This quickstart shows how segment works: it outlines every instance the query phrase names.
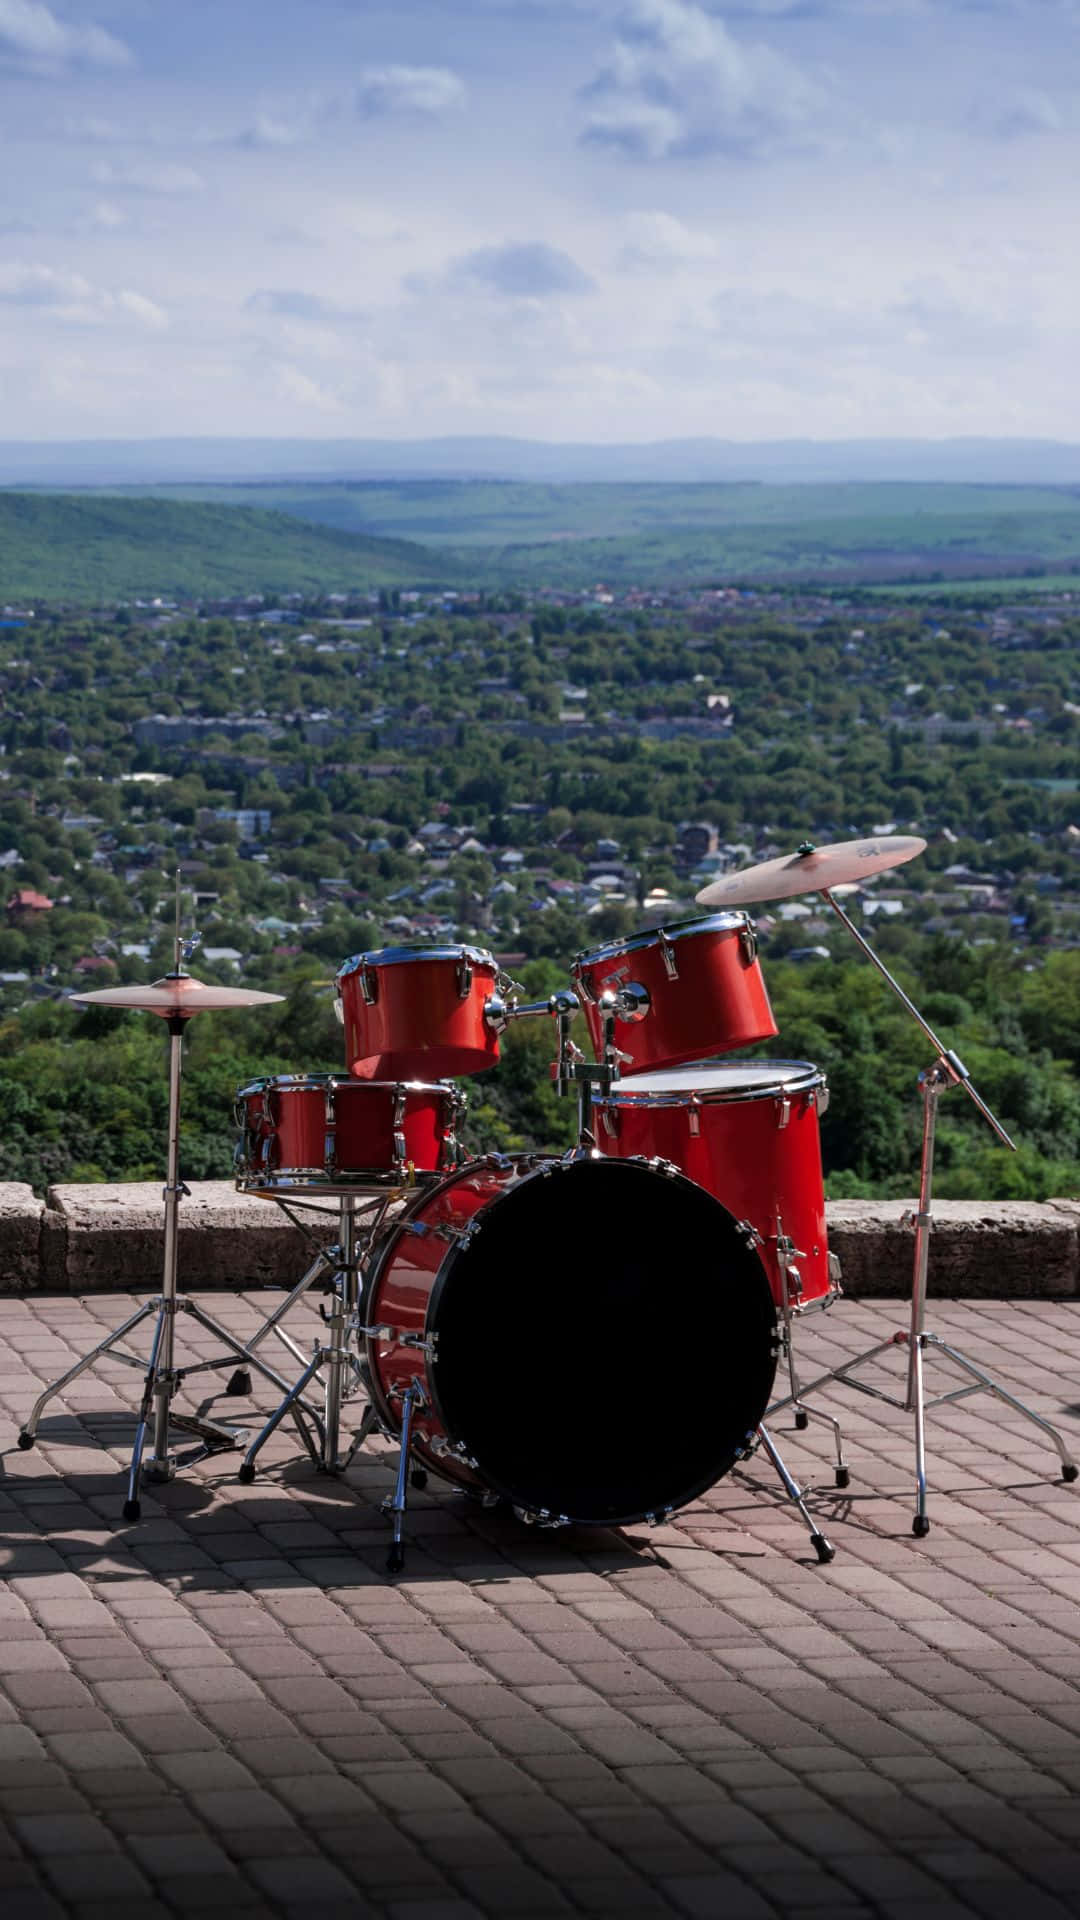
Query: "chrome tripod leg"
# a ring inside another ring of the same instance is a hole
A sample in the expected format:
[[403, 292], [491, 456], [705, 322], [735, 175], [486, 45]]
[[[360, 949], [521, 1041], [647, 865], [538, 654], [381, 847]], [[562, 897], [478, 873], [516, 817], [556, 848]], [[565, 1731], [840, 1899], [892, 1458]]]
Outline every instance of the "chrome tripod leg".
[[759, 1425], [758, 1435], [784, 1487], [788, 1497], [797, 1508], [810, 1533], [811, 1542], [822, 1565], [834, 1559], [835, 1549], [817, 1527], [805, 1504], [802, 1491], [790, 1473], [766, 1428]]
[[924, 1336], [926, 1343], [945, 1356], [963, 1371], [981, 1388], [1012, 1408], [1047, 1435], [1059, 1454], [1063, 1480], [1070, 1483], [1076, 1480], [1080, 1471], [1058, 1429], [1005, 1389], [988, 1374], [974, 1364], [964, 1355], [947, 1344], [939, 1336], [929, 1333]]
[[927, 1510], [927, 1489], [925, 1429], [924, 1350], [927, 1336], [921, 1332], [910, 1342], [909, 1396], [913, 1412], [916, 1480], [916, 1509], [912, 1522], [912, 1531], [917, 1538], [925, 1537], [931, 1528]]
[[404, 1567], [403, 1529], [407, 1503], [407, 1489], [413, 1417], [416, 1409], [423, 1401], [423, 1390], [419, 1381], [414, 1379], [405, 1390], [402, 1401], [401, 1446], [395, 1492], [385, 1507], [392, 1519], [393, 1535], [387, 1558], [387, 1571], [398, 1574]]
[[122, 1508], [124, 1520], [134, 1521], [140, 1517], [140, 1492], [143, 1451], [153, 1403], [157, 1395], [163, 1390], [168, 1393], [168, 1385], [163, 1388], [159, 1372], [159, 1360], [169, 1313], [168, 1302], [163, 1302], [159, 1311], [150, 1354], [129, 1472], [127, 1497]]
[[[250, 1445], [238, 1470], [238, 1480], [249, 1485], [255, 1478], [255, 1460], [264, 1443], [273, 1433], [287, 1414], [292, 1414], [305, 1445], [317, 1467], [324, 1464], [320, 1447], [313, 1443], [299, 1415], [300, 1411], [298, 1404], [303, 1393], [323, 1364], [324, 1351], [317, 1347], [310, 1362], [279, 1404]], [[325, 1428], [322, 1433], [322, 1443], [325, 1448]]]
[[789, 1405], [793, 1408], [795, 1428], [804, 1432], [812, 1419], [823, 1420], [832, 1430], [835, 1455], [834, 1474], [836, 1488], [845, 1489], [850, 1483], [850, 1470], [844, 1458], [842, 1432], [839, 1420], [815, 1406], [808, 1405], [804, 1399], [795, 1361], [791, 1321], [785, 1316], [785, 1345], [791, 1394], [768, 1409], [769, 1415]]
[[[66, 1372], [44, 1389], [35, 1403], [18, 1437], [18, 1444], [21, 1450], [28, 1450], [35, 1442], [37, 1427], [44, 1407], [69, 1384], [90, 1367], [101, 1355], [112, 1351], [114, 1344], [123, 1338], [134, 1328], [158, 1309], [157, 1299], [144, 1303], [139, 1309]], [[143, 1362], [130, 1355], [117, 1355], [129, 1364], [142, 1366]]]

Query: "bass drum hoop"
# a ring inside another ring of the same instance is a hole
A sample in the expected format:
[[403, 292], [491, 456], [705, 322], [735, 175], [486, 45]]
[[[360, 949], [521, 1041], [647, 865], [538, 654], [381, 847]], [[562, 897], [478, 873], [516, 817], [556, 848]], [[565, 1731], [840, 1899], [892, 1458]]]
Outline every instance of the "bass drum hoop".
[[[438, 1384], [438, 1367], [423, 1350], [416, 1353], [416, 1371], [448, 1446], [435, 1449], [414, 1426], [412, 1448], [427, 1467], [455, 1485], [491, 1491], [530, 1518], [540, 1517], [553, 1524], [610, 1527], [657, 1520], [698, 1499], [722, 1478], [754, 1444], [758, 1427], [767, 1410], [781, 1348], [781, 1333], [768, 1276], [753, 1241], [723, 1204], [667, 1160], [637, 1155], [618, 1161], [580, 1149], [571, 1157], [538, 1160], [536, 1155], [492, 1156], [488, 1162], [517, 1177], [489, 1200], [474, 1216], [488, 1224], [495, 1210], [526, 1186], [583, 1164], [596, 1167], [648, 1170], [664, 1177], [665, 1184], [684, 1189], [692, 1205], [704, 1202], [727, 1226], [754, 1279], [761, 1303], [762, 1331], [769, 1328], [769, 1347], [758, 1411], [735, 1442], [722, 1450], [707, 1470], [668, 1500], [595, 1515], [557, 1512], [523, 1496], [522, 1491], [467, 1452], [448, 1416]], [[440, 1192], [459, 1183], [485, 1162], [468, 1163], [425, 1191], [398, 1217], [371, 1270], [366, 1299], [367, 1315], [385, 1270], [417, 1213], [436, 1202]], [[423, 1331], [425, 1342], [438, 1332], [439, 1310], [453, 1274], [469, 1251], [468, 1244], [454, 1243], [447, 1248], [431, 1283]], [[372, 1401], [384, 1425], [399, 1434], [402, 1421], [383, 1385], [372, 1334], [365, 1337], [365, 1376]]]

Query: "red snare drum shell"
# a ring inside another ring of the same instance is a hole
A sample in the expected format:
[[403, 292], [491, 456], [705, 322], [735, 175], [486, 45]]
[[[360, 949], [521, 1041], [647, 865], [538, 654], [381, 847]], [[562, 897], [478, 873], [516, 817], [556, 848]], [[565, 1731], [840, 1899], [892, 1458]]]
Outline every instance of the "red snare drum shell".
[[602, 992], [635, 982], [648, 989], [650, 1006], [643, 1018], [631, 1022], [616, 1018], [615, 1043], [627, 1057], [621, 1068], [625, 1077], [747, 1047], [778, 1034], [760, 966], [752, 922], [744, 913], [724, 913], [656, 930], [579, 955], [572, 967], [593, 1046], [599, 1058], [603, 1046], [602, 1018], [596, 1002]]
[[764, 1060], [699, 1064], [618, 1082], [610, 1095], [596, 1098], [594, 1129], [600, 1152], [621, 1157], [655, 1155], [670, 1161], [719, 1200], [737, 1219], [749, 1221], [763, 1239], [760, 1252], [777, 1305], [782, 1303], [782, 1281], [776, 1246], [778, 1217], [785, 1237], [793, 1241], [800, 1286], [791, 1288], [796, 1308], [829, 1298], [836, 1286], [830, 1275], [818, 1114], [828, 1105], [825, 1075], [810, 1063]]
[[359, 1081], [341, 1075], [269, 1076], [238, 1091], [235, 1113], [243, 1134], [237, 1152], [237, 1183], [241, 1190], [265, 1194], [290, 1191], [349, 1192], [359, 1188], [398, 1184], [416, 1173], [435, 1174], [449, 1172], [458, 1158], [454, 1124], [464, 1102], [454, 1088], [436, 1083]]
[[496, 994], [499, 975], [494, 957], [484, 949], [459, 946], [428, 949], [391, 948], [353, 956], [339, 970], [335, 980], [342, 1005], [348, 1072], [367, 1080], [410, 1079], [439, 1079], [476, 1073], [494, 1065], [499, 1057], [499, 1033], [485, 1018], [486, 1003]]

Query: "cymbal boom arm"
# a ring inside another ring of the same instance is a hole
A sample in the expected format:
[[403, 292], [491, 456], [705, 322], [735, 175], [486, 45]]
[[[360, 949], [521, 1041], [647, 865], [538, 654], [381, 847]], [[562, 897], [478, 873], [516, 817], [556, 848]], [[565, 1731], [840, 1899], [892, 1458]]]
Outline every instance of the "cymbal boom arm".
[[829, 889], [822, 889], [821, 896], [833, 910], [935, 1049], [943, 1073], [948, 1082], [962, 1087], [1002, 1143], [1012, 1151], [1016, 1151], [1016, 1144], [976, 1090], [967, 1069], [955, 1053], [945, 1045], [847, 914]]

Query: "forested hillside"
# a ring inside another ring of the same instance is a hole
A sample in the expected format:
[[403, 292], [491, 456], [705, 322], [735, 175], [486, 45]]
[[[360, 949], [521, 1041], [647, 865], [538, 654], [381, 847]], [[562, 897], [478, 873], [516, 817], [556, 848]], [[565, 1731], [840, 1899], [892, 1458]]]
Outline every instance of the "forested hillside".
[[224, 595], [304, 589], [362, 589], [453, 577], [453, 561], [432, 556], [408, 541], [378, 538], [308, 523], [259, 507], [83, 495], [0, 492], [0, 600], [42, 599], [103, 606], [126, 597]]

